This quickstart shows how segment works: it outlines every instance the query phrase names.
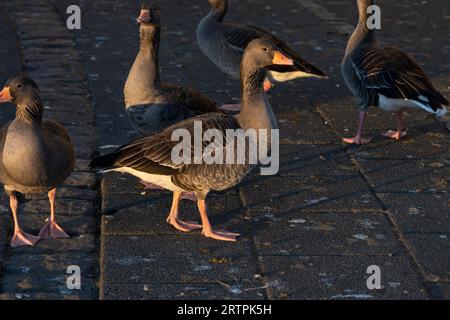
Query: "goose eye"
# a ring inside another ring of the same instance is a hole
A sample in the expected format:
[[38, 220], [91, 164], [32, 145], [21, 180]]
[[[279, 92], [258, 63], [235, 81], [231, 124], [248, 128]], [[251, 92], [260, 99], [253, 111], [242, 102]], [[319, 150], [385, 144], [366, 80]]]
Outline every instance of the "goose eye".
[[268, 52], [270, 50], [266, 47], [264, 47], [263, 50], [264, 52]]
[[22, 84], [18, 84], [17, 87], [19, 89], [23, 88], [23, 85]]

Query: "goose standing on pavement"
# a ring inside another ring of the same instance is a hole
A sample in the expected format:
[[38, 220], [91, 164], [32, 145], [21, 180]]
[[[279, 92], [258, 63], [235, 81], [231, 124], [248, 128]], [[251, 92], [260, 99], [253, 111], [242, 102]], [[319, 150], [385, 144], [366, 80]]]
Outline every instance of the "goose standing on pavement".
[[126, 110], [130, 120], [137, 131], [143, 135], [153, 134], [182, 120], [201, 114], [220, 111], [214, 102], [192, 89], [180, 87], [170, 84], [160, 83], [159, 57], [161, 24], [160, 9], [155, 5], [144, 4], [138, 19], [140, 26], [140, 50], [131, 69], [124, 88]]
[[[0, 137], [0, 182], [5, 185], [5, 190], [10, 198], [10, 205], [15, 223], [14, 232], [11, 244], [12, 247], [31, 246], [41, 239], [60, 238], [65, 238], [69, 237], [55, 221], [55, 203], [56, 187], [64, 182], [74, 169], [75, 159], [75, 153], [68, 133], [65, 128], [55, 121], [42, 120], [44, 110], [38, 87], [34, 81], [24, 76], [20, 76], [9, 80], [4, 88], [0, 93], [0, 103], [11, 102], [16, 104], [16, 116], [14, 120], [3, 127]], [[18, 209], [19, 205], [17, 194], [39, 193], [48, 192], [51, 213], [50, 218], [37, 237], [27, 234], [21, 230], [18, 219]]]
[[[155, 135], [140, 139], [122, 147], [113, 153], [96, 159], [91, 163], [91, 167], [99, 169], [104, 172], [113, 171], [128, 173], [136, 176], [143, 180], [163, 187], [173, 192], [173, 206], [167, 221], [180, 231], [187, 232], [198, 229], [203, 229], [203, 234], [207, 237], [224, 241], [236, 241], [239, 234], [222, 231], [214, 231], [209, 221], [206, 206], [206, 197], [210, 191], [222, 191], [236, 186], [255, 166], [249, 162], [249, 154], [245, 152], [245, 161], [241, 164], [221, 164], [217, 163], [185, 164], [173, 160], [172, 153], [174, 149], [179, 143], [172, 140], [172, 134], [182, 128], [189, 132], [188, 140], [193, 147], [200, 133], [201, 142], [204, 133], [211, 130], [221, 133], [225, 138], [227, 130], [250, 129], [262, 129], [269, 130], [277, 128], [277, 122], [262, 87], [267, 68], [280, 65], [292, 65], [293, 61], [284, 56], [274, 44], [268, 40], [259, 39], [252, 42], [245, 51], [241, 68], [242, 112], [236, 117], [219, 113], [207, 114], [183, 121]], [[195, 192], [198, 199], [198, 207], [203, 225], [191, 222], [184, 222], [179, 219], [179, 205], [180, 195], [184, 192]], [[210, 153], [219, 154], [226, 154], [229, 140], [224, 138], [223, 144], [212, 151], [201, 150], [204, 158]], [[256, 142], [260, 145], [265, 143], [270, 149], [267, 136], [261, 135]], [[187, 155], [189, 159], [195, 158], [195, 147], [191, 148], [191, 155]], [[195, 131], [200, 122], [203, 132]], [[236, 151], [236, 145], [233, 140], [233, 151]]]
[[258, 38], [269, 39], [284, 52], [294, 59], [294, 64], [290, 66], [283, 65], [274, 67], [273, 70], [268, 71], [267, 78], [264, 83], [264, 88], [267, 92], [271, 87], [273, 83], [284, 82], [299, 78], [315, 77], [326, 78], [326, 74], [306, 61], [297, 53], [281, 40], [276, 37], [269, 32], [254, 26], [225, 23], [223, 21], [228, 9], [228, 0], [208, 0], [211, 7], [210, 13], [203, 18], [199, 24], [197, 30], [197, 41], [204, 54], [216, 65], [224, 72], [239, 80], [240, 72], [240, 66], [244, 50], [251, 41]]
[[397, 48], [380, 46], [375, 35], [375, 30], [369, 28], [367, 24], [369, 6], [374, 4], [375, 0], [357, 0], [359, 12], [359, 23], [349, 41], [342, 64], [342, 72], [347, 85], [359, 101], [359, 122], [356, 137], [343, 139], [346, 143], [355, 144], [366, 144], [371, 141], [363, 138], [364, 124], [369, 106], [377, 106], [386, 111], [395, 113], [398, 121], [398, 129], [394, 131], [388, 131], [385, 136], [398, 140], [407, 135], [403, 115], [404, 109], [409, 108], [421, 109], [437, 116], [442, 116], [447, 112], [448, 100], [435, 89], [431, 81], [416, 61], [408, 54]]

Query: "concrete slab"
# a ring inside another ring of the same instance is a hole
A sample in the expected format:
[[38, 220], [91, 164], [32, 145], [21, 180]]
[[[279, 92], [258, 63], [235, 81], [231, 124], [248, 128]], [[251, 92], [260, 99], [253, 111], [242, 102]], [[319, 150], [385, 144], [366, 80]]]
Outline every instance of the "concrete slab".
[[252, 254], [252, 240], [243, 238], [237, 243], [225, 244], [205, 238], [199, 234], [187, 235], [133, 236], [107, 236], [103, 238], [103, 245], [105, 249], [102, 255], [103, 264], [102, 265], [103, 283], [110, 284], [126, 283], [171, 282], [201, 283], [205, 282], [214, 283], [219, 281], [236, 284], [254, 283], [254, 277], [258, 272], [258, 261]]
[[287, 214], [268, 213], [255, 214], [253, 219], [261, 224], [254, 227], [255, 233], [255, 242], [260, 255], [299, 255], [304, 256], [317, 255], [354, 256], [393, 255], [406, 254], [392, 228], [388, 219], [384, 214], [349, 213], [305, 213], [299, 212]]
[[381, 209], [379, 204], [364, 180], [359, 176], [323, 176], [301, 177], [270, 177], [252, 176], [245, 181], [241, 187], [242, 196], [244, 204], [249, 210], [256, 211], [287, 212], [291, 212], [300, 210], [304, 211], [325, 212], [335, 211], [340, 212], [345, 212], [355, 210], [364, 210], [377, 211]]
[[447, 233], [450, 229], [449, 213], [450, 211], [450, 195], [446, 194], [407, 193], [392, 193], [390, 194], [379, 194], [380, 198], [394, 217], [402, 232], [423, 233]]
[[[419, 276], [407, 257], [401, 256], [390, 257], [382, 256], [348, 256], [344, 257], [338, 256], [302, 256], [294, 257], [266, 256], [261, 258], [264, 267], [266, 283], [272, 284], [268, 290], [270, 299], [293, 299], [350, 300], [383, 300], [387, 299], [402, 300], [420, 300], [429, 298], [429, 294], [418, 278]], [[368, 290], [367, 285], [367, 280], [372, 275], [367, 273], [368, 266], [377, 265], [381, 270], [381, 290]]]

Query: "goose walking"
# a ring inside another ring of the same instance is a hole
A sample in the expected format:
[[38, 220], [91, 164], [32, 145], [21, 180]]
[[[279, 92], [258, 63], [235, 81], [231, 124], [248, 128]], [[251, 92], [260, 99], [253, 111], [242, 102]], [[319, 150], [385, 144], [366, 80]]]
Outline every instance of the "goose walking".
[[[202, 127], [201, 138], [207, 130], [214, 130], [226, 135], [227, 130], [235, 130], [264, 129], [269, 130], [277, 128], [277, 123], [273, 113], [263, 89], [263, 83], [267, 68], [280, 65], [292, 65], [293, 61], [284, 56], [272, 42], [260, 39], [250, 43], [244, 54], [241, 68], [242, 112], [236, 117], [219, 113], [213, 113], [199, 116], [178, 123], [153, 136], [142, 138], [120, 148], [116, 152], [96, 159], [91, 163], [91, 167], [99, 169], [105, 172], [112, 171], [128, 173], [136, 176], [143, 180], [163, 187], [174, 192], [173, 205], [167, 221], [177, 229], [184, 232], [201, 229], [206, 237], [224, 241], [236, 241], [239, 234], [225, 231], [214, 231], [209, 221], [206, 206], [206, 197], [210, 191], [222, 191], [231, 188], [240, 183], [243, 179], [255, 166], [249, 162], [248, 153], [243, 164], [187, 164], [175, 162], [172, 157], [173, 150], [179, 142], [172, 141], [172, 136], [178, 129], [186, 129], [189, 133], [189, 139], [194, 147], [196, 136], [200, 133], [195, 130], [196, 123], [201, 123]], [[180, 195], [184, 192], [195, 192], [198, 199], [198, 207], [203, 225], [192, 222], [185, 222], [179, 219], [179, 205]], [[226, 153], [229, 141], [225, 140], [223, 146], [219, 146], [213, 153], [219, 152]], [[260, 138], [258, 143], [265, 143], [264, 138]]]
[[149, 135], [160, 131], [180, 121], [202, 114], [214, 112], [221, 112], [213, 101], [192, 89], [160, 82], [159, 56], [161, 25], [161, 15], [160, 10], [156, 5], [144, 4], [137, 20], [140, 24], [140, 50], [129, 73], [124, 89], [126, 110], [130, 120], [136, 130], [142, 135]]
[[[13, 102], [16, 106], [16, 116], [14, 120], [3, 127], [0, 136], [0, 182], [5, 185], [5, 190], [10, 198], [10, 205], [14, 220], [14, 233], [11, 243], [11, 247], [31, 246], [41, 239], [60, 238], [65, 238], [69, 237], [55, 221], [55, 205], [56, 187], [64, 182], [74, 169], [75, 159], [75, 152], [68, 133], [65, 128], [55, 121], [42, 120], [44, 110], [38, 87], [34, 81], [24, 76], [19, 76], [9, 80], [4, 88], [0, 93], [0, 103]], [[47, 192], [51, 211], [49, 220], [37, 237], [27, 234], [21, 230], [18, 218], [18, 212], [19, 202], [16, 194], [41, 193]]]
[[284, 52], [290, 56], [294, 61], [294, 65], [279, 65], [268, 71], [267, 77], [264, 82], [264, 88], [267, 92], [274, 83], [286, 82], [294, 79], [311, 77], [326, 78], [325, 73], [305, 60], [285, 43], [281, 40], [273, 35], [269, 32], [254, 26], [228, 23], [223, 22], [225, 16], [228, 8], [228, 0], [208, 0], [212, 9], [200, 22], [197, 29], [197, 41], [204, 54], [216, 65], [224, 72], [239, 80], [240, 72], [240, 66], [244, 50], [251, 41], [258, 38], [267, 39], [271, 41]]
[[416, 61], [408, 54], [398, 48], [382, 47], [376, 39], [375, 30], [369, 29], [367, 23], [369, 6], [374, 4], [375, 0], [357, 0], [359, 15], [359, 22], [348, 43], [342, 65], [342, 73], [346, 83], [352, 92], [359, 99], [359, 122], [356, 137], [343, 139], [346, 143], [362, 145], [371, 141], [363, 138], [364, 124], [369, 106], [376, 106], [386, 111], [395, 113], [398, 121], [398, 128], [394, 131], [388, 131], [384, 136], [398, 140], [407, 135], [402, 112], [407, 108], [421, 109], [437, 116], [442, 116], [447, 112], [448, 100], [436, 90], [431, 81]]

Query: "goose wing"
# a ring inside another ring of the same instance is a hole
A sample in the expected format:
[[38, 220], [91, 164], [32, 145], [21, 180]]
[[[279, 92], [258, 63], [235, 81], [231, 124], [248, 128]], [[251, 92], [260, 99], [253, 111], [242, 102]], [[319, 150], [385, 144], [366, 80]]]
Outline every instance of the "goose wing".
[[[194, 140], [196, 133], [196, 124], [201, 123], [202, 132], [200, 133], [202, 138], [206, 130], [216, 130], [226, 136], [226, 130], [240, 128], [234, 117], [219, 113], [212, 113], [210, 114], [198, 116], [181, 122], [153, 136], [142, 138], [134, 141], [120, 148], [112, 154], [98, 158], [91, 163], [91, 168], [100, 168], [105, 170], [125, 167], [149, 174], [166, 175], [174, 175], [182, 173], [191, 165], [183, 162], [179, 163], [174, 161], [172, 154], [175, 147], [180, 144], [181, 140], [177, 134], [177, 130], [182, 130], [187, 135], [186, 139], [190, 139], [190, 159], [191, 163], [195, 163], [195, 157], [197, 154], [203, 158], [208, 154], [200, 153], [211, 143], [202, 141], [202, 150], [196, 150]], [[222, 147], [226, 150], [226, 139]]]
[[386, 48], [374, 47], [369, 49], [358, 50], [353, 54], [352, 59], [353, 66], [359, 79], [363, 84], [365, 88], [371, 91], [375, 94], [381, 94], [391, 99], [411, 99], [419, 102], [428, 104], [435, 111], [443, 107], [443, 105], [448, 105], [448, 101], [436, 90], [428, 77], [422, 69], [414, 59], [406, 53], [397, 48]]
[[226, 40], [231, 45], [238, 48], [243, 52], [250, 42], [256, 39], [261, 38], [270, 39], [277, 47], [294, 60], [294, 66], [272, 66], [269, 70], [280, 72], [280, 73], [295, 72], [299, 71], [309, 73], [321, 77], [326, 77], [325, 73], [318, 68], [309, 63], [283, 41], [269, 32], [256, 26], [249, 25], [227, 24], [223, 24], [223, 30]]

